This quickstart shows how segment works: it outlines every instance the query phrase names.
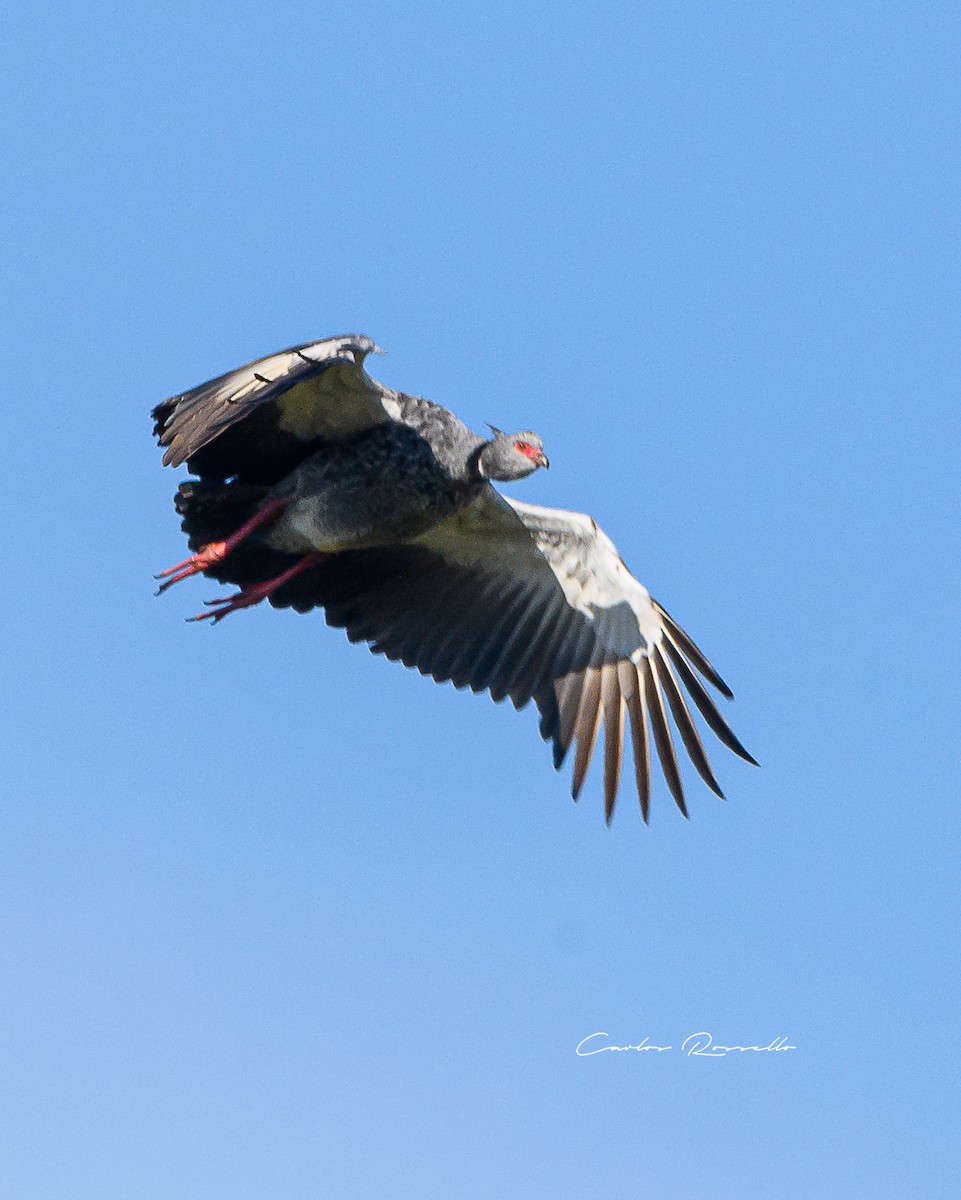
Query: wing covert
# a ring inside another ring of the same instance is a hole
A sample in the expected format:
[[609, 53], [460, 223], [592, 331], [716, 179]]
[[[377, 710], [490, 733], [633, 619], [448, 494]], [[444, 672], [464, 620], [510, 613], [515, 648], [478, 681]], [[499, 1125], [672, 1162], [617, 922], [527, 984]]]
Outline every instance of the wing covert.
[[190, 470], [204, 478], [225, 478], [236, 475], [244, 482], [274, 483], [308, 454], [316, 443], [344, 438], [380, 422], [397, 419], [399, 412], [397, 394], [369, 377], [362, 368], [368, 353], [382, 353], [372, 340], [362, 335], [347, 335], [297, 346], [253, 361], [161, 403], [154, 411], [155, 433], [165, 450], [163, 464], [177, 466], [185, 462]]

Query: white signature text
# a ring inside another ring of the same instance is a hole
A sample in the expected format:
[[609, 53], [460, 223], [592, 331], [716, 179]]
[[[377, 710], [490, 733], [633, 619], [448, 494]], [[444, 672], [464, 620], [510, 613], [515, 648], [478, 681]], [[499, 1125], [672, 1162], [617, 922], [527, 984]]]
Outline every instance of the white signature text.
[[[766, 1045], [725, 1045], [715, 1042], [712, 1034], [702, 1031], [687, 1036], [679, 1047], [681, 1053], [688, 1057], [724, 1057], [729, 1054], [755, 1052], [764, 1053], [797, 1050], [796, 1046], [788, 1043], [787, 1037], [776, 1038]], [[636, 1044], [624, 1045], [611, 1044], [607, 1032], [595, 1032], [582, 1039], [574, 1051], [579, 1057], [586, 1057], [609, 1052], [665, 1052], [674, 1050], [673, 1045], [654, 1044], [646, 1037]]]

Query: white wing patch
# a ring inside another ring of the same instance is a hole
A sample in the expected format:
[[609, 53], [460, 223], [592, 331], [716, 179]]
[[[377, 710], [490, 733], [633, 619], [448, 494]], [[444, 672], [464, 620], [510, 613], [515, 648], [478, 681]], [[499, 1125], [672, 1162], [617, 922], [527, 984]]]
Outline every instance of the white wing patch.
[[399, 419], [400, 409], [395, 393], [374, 381], [364, 372], [362, 364], [366, 353], [382, 353], [374, 343], [363, 355], [347, 344], [356, 339], [328, 339], [298, 349], [275, 355], [258, 363], [253, 386], [262, 386], [264, 380], [276, 383], [314, 364], [331, 363], [321, 374], [312, 376], [293, 386], [278, 399], [280, 429], [306, 441], [316, 438], [343, 439], [381, 422]]
[[630, 573], [610, 539], [589, 515], [531, 505], [504, 496], [507, 503], [521, 519], [564, 590], [568, 603], [593, 621], [600, 639], [612, 654], [630, 659], [635, 663], [649, 655], [650, 647], [660, 642], [663, 632], [661, 623], [647, 589]]
[[542, 574], [547, 567], [563, 591], [566, 603], [592, 621], [599, 640], [611, 655], [637, 662], [649, 656], [651, 646], [661, 642], [663, 627], [649, 593], [631, 574], [609, 538], [589, 515], [530, 505], [505, 497], [488, 486], [472, 504], [416, 540], [457, 566], [500, 570], [545, 583], [551, 578]]

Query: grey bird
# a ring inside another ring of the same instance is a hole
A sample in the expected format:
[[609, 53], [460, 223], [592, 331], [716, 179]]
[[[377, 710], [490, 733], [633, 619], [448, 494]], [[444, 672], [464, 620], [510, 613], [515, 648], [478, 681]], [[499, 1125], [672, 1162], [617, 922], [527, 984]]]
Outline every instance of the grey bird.
[[161, 591], [198, 572], [240, 588], [193, 619], [216, 621], [262, 600], [302, 612], [322, 606], [329, 625], [345, 628], [348, 638], [441, 681], [540, 709], [540, 735], [553, 743], [555, 768], [575, 743], [572, 793], [577, 800], [603, 723], [605, 817], [612, 819], [623, 758], [625, 719], [630, 730], [641, 815], [648, 821], [650, 797], [650, 732], [669, 789], [681, 813], [688, 814], [668, 713], [698, 774], [721, 797], [684, 692], [721, 742], [747, 762], [755, 762], [728, 726], [704, 682], [731, 699], [733, 694], [697, 646], [630, 573], [610, 540], [588, 515], [521, 503], [497, 493], [490, 481], [514, 481], [549, 465], [540, 436], [528, 431], [482, 438], [436, 403], [393, 390], [366, 375], [364, 359], [379, 348], [365, 335], [346, 335], [309, 343], [261, 358], [162, 403], [152, 412], [165, 466], [185, 466], [196, 478], [180, 485], [175, 501], [192, 555], [160, 574]]

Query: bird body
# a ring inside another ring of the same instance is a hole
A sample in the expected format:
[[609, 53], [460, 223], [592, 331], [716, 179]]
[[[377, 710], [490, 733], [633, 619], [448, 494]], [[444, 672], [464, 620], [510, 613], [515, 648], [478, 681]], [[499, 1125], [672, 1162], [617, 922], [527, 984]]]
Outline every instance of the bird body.
[[165, 573], [162, 589], [196, 572], [239, 585], [241, 591], [200, 615], [214, 620], [261, 600], [302, 611], [323, 606], [329, 624], [345, 628], [348, 637], [434, 677], [523, 706], [533, 698], [541, 713], [541, 735], [553, 742], [556, 766], [576, 742], [573, 789], [577, 798], [602, 724], [606, 819], [613, 813], [623, 754], [625, 720], [630, 729], [642, 816], [648, 817], [650, 786], [649, 730], [673, 797], [687, 815], [668, 712], [696, 769], [711, 789], [721, 795], [683, 693], [687, 693], [713, 732], [739, 756], [753, 762], [718, 711], [702, 680], [731, 695], [703, 654], [630, 573], [613, 544], [588, 515], [524, 504], [501, 496], [489, 481], [519, 479], [548, 464], [540, 437], [530, 432], [481, 438], [440, 405], [387, 388], [365, 374], [364, 358], [378, 349], [369, 338], [353, 335], [298, 346], [246, 365], [159, 405], [153, 413], [166, 465], [185, 464], [198, 478], [180, 485], [176, 501], [193, 556]]
[[378, 425], [315, 452], [268, 494], [288, 501], [284, 512], [263, 536], [269, 546], [292, 555], [314, 551], [326, 553], [398, 542], [419, 535], [453, 514], [475, 496], [484, 481], [454, 478], [441, 464], [427, 442], [410, 427], [396, 422]]

